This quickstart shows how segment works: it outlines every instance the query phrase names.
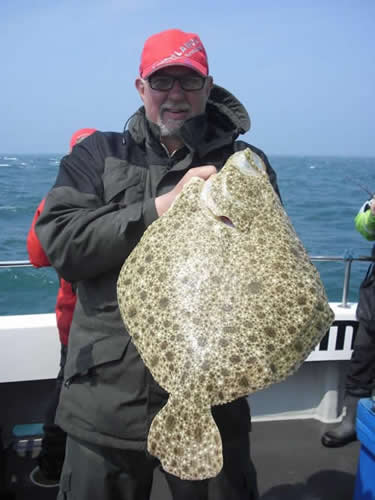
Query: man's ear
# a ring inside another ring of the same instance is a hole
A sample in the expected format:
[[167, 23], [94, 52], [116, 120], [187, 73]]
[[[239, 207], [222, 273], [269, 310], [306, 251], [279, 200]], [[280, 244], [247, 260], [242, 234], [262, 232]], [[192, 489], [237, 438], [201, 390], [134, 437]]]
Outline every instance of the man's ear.
[[135, 81], [135, 86], [143, 102], [144, 98], [145, 84], [144, 80], [139, 77], [137, 77]]

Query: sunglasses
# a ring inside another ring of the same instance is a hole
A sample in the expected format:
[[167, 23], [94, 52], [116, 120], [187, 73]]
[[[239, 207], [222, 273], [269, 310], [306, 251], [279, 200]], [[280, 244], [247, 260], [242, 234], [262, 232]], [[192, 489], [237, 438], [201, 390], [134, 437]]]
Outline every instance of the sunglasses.
[[152, 75], [147, 79], [150, 86], [153, 90], [162, 91], [168, 91], [172, 89], [174, 85], [175, 81], [178, 81], [182, 89], [186, 91], [196, 91], [201, 90], [204, 86], [206, 79], [205, 77], [198, 75], [190, 75], [178, 77], [169, 75]]

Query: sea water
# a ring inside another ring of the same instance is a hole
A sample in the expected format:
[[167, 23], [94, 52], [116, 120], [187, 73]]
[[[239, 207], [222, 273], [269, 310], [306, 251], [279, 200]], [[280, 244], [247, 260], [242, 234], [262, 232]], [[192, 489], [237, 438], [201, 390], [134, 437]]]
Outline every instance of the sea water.
[[[269, 156], [270, 162], [277, 173], [279, 186], [284, 206], [299, 236], [311, 256], [321, 256], [354, 257], [370, 255], [372, 244], [364, 239], [354, 228], [354, 218], [360, 207], [369, 197], [364, 188], [375, 191], [373, 171], [375, 164], [375, 158], [358, 158], [318, 156]], [[0, 261], [27, 260], [26, 237], [36, 208], [53, 184], [55, 180], [62, 155], [41, 154], [37, 155], [0, 154]], [[56, 274], [51, 268], [26, 268], [0, 268], [0, 315], [25, 314], [53, 312], [58, 285]], [[344, 263], [321, 262], [316, 264], [331, 301], [341, 301], [344, 276]], [[369, 265], [363, 262], [353, 262], [349, 296], [350, 301], [357, 301], [359, 284]]]

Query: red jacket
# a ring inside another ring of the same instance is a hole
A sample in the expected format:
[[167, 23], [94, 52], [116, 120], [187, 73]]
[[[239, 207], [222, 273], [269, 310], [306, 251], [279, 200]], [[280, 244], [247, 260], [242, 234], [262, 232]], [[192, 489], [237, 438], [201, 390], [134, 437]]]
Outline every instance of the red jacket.
[[[72, 288], [71, 284], [60, 278], [60, 284], [57, 296], [56, 307], [56, 313], [57, 327], [59, 332], [60, 340], [63, 345], [67, 345], [71, 323], [76, 302], [76, 296]], [[44, 207], [45, 199], [43, 199], [37, 209], [34, 216], [27, 238], [27, 249], [31, 263], [36, 267], [41, 267], [50, 266], [49, 261], [39, 241], [35, 232], [35, 224]]]

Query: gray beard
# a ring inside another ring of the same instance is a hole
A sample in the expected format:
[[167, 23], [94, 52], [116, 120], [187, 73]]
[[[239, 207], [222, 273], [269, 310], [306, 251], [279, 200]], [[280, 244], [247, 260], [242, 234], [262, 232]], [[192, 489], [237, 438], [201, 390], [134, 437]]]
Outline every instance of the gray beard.
[[160, 129], [160, 133], [161, 137], [164, 137], [179, 136], [179, 131], [183, 125], [185, 120], [173, 120], [173, 124], [169, 120], [168, 123], [162, 123], [160, 120], [158, 123]]

